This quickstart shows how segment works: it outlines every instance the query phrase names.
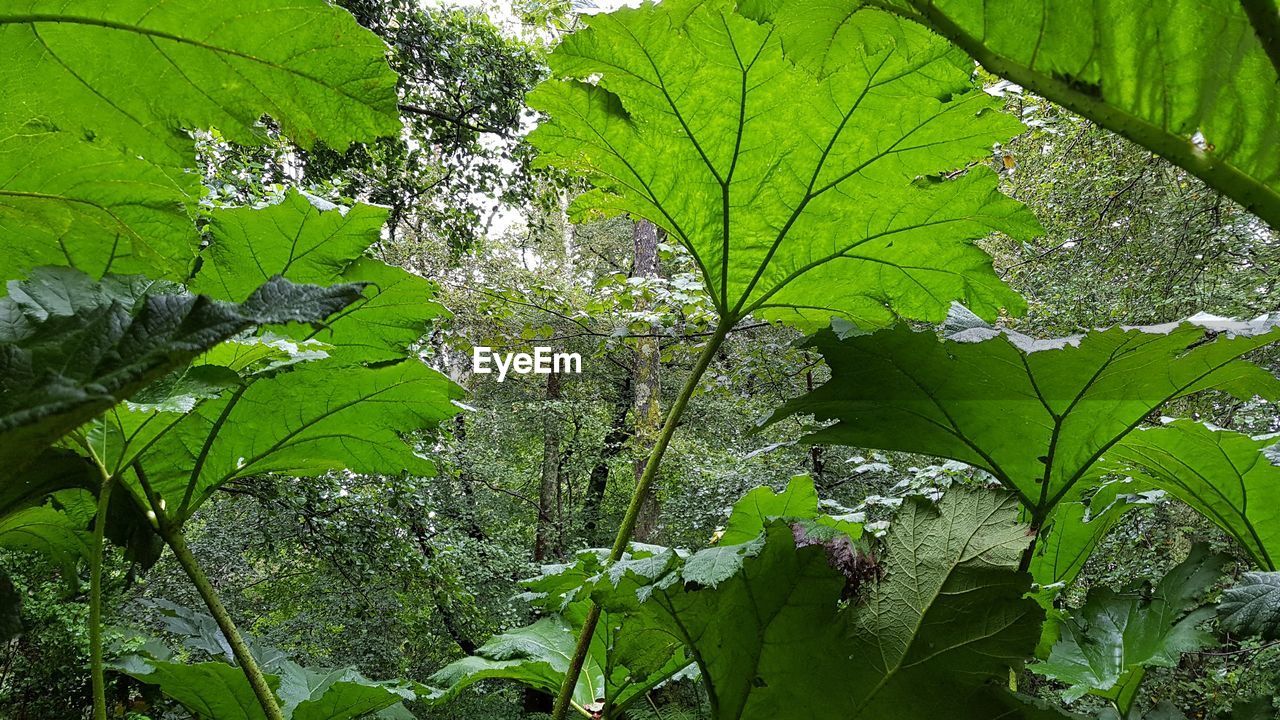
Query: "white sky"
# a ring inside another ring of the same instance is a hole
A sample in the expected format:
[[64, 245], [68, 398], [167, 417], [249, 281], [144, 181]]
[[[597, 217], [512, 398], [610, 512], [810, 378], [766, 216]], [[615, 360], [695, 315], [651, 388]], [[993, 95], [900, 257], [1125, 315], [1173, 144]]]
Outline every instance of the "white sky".
[[[477, 8], [487, 12], [495, 23], [504, 26], [513, 21], [512, 3], [506, 0], [423, 0], [428, 6], [443, 7], [448, 6], [470, 8]], [[582, 6], [579, 11], [585, 14], [593, 14], [601, 12], [606, 12], [625, 6], [638, 6], [641, 0], [575, 0]]]

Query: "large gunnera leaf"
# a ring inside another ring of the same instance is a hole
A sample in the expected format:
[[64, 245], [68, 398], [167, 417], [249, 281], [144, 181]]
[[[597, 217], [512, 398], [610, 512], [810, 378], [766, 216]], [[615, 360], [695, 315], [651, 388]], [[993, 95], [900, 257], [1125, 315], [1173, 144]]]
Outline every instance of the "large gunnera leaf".
[[1197, 510], [1232, 536], [1258, 565], [1268, 570], [1275, 570], [1280, 559], [1280, 469], [1268, 451], [1278, 443], [1275, 437], [1252, 438], [1244, 434], [1212, 428], [1191, 420], [1179, 420], [1162, 427], [1143, 429], [1128, 436], [1107, 454], [1107, 466], [1116, 471], [1129, 473], [1141, 481], [1165, 490]]
[[307, 148], [319, 140], [340, 150], [350, 143], [399, 133], [395, 76], [384, 59], [386, 46], [345, 12], [321, 0], [229, 0], [213, 3], [167, 2], [160, 0], [14, 0], [0, 9], [0, 46], [5, 47], [5, 62], [0, 71], [0, 136], [36, 118], [73, 135], [95, 137], [155, 163], [186, 168], [193, 164], [193, 142], [183, 130], [218, 128], [229, 141], [252, 145], [265, 137], [260, 117], [270, 115], [290, 139]]
[[[962, 718], [998, 717], [1009, 711], [1012, 702], [991, 688], [1007, 679], [1009, 668], [1018, 669], [1036, 644], [1043, 615], [1034, 601], [1023, 597], [1030, 587], [1030, 576], [1014, 571], [1029, 540], [1025, 527], [1017, 524], [1017, 500], [1002, 493], [953, 490], [935, 507], [917, 498], [907, 502], [893, 521], [885, 547], [884, 580], [873, 586], [865, 605], [853, 604], [849, 610], [853, 667], [845, 681], [851, 689], [849, 717], [872, 718], [888, 717], [927, 718], [944, 714]], [[964, 708], [954, 707], [960, 697]]]
[[1176, 667], [1182, 653], [1198, 650], [1214, 643], [1213, 635], [1198, 627], [1214, 615], [1213, 606], [1200, 606], [1203, 597], [1222, 574], [1227, 558], [1210, 552], [1204, 545], [1195, 545], [1186, 560], [1168, 572], [1149, 596], [1139, 584], [1120, 593], [1103, 587], [1091, 591], [1083, 607], [1061, 623], [1061, 636], [1046, 662], [1030, 666], [1035, 673], [1069, 684], [1063, 698], [1070, 701], [1089, 693], [1111, 700], [1123, 715], [1128, 714], [1146, 667]]
[[0, 302], [0, 477], [13, 477], [56, 440], [218, 343], [258, 324], [319, 321], [359, 298], [363, 286], [346, 284], [325, 288], [294, 284], [279, 278], [269, 280], [240, 304], [226, 303], [187, 293], [179, 287], [135, 276], [107, 278], [100, 282], [69, 268], [43, 268], [26, 281], [9, 283], [9, 295]]
[[[160, 691], [196, 715], [214, 720], [265, 720], [265, 716], [241, 669], [227, 663], [213, 662], [186, 664], [175, 662], [144, 660], [134, 656], [115, 664], [115, 669], [145, 684], [159, 687]], [[279, 685], [279, 676], [266, 675], [267, 683], [274, 691]]]
[[1236, 585], [1224, 591], [1218, 607], [1219, 623], [1223, 628], [1237, 634], [1258, 636], [1266, 640], [1280, 639], [1280, 572], [1250, 572]]
[[216, 127], [231, 141], [249, 145], [265, 137], [262, 115], [271, 115], [287, 138], [307, 148], [319, 141], [336, 148], [399, 133], [395, 77], [384, 59], [386, 46], [345, 12], [321, 0], [237, 0], [208, 4], [148, 0], [92, 1], [17, 0], [0, 9], [0, 45], [6, 49], [0, 79], [0, 241], [7, 249], [0, 258], [0, 278], [21, 278], [40, 265], [68, 264], [96, 277], [106, 273], [140, 273], [156, 279], [185, 280], [200, 238], [189, 216], [198, 197], [198, 175], [183, 170], [194, 165], [194, 143], [188, 131]]
[[[243, 672], [232, 664], [233, 652], [212, 617], [163, 600], [148, 603], [159, 611], [166, 631], [179, 638], [187, 650], [225, 660], [187, 663], [175, 661], [173, 652], [158, 641], [146, 642], [138, 652], [118, 659], [113, 665], [119, 671], [147, 684], [158, 686], [161, 691], [201, 718], [212, 720], [262, 720], [265, 716]], [[371, 717], [384, 710], [417, 698], [416, 688], [408, 682], [369, 680], [353, 668], [305, 668], [288, 659], [282, 652], [251, 637], [245, 637], [251, 652], [266, 674], [267, 683], [275, 693], [284, 716], [290, 720], [353, 720]]]
[[[599, 712], [608, 711], [605, 717], [614, 717], [657, 685], [672, 678], [692, 663], [663, 628], [645, 622], [643, 613], [630, 616], [605, 612], [600, 622], [605, 631], [596, 634], [575, 688], [573, 702], [582, 708]], [[553, 695], [560, 687], [574, 650], [586, 607], [582, 601], [529, 625], [494, 636], [472, 656], [451, 663], [430, 678], [427, 685], [434, 687], [431, 699], [436, 703], [446, 702], [465, 689], [483, 680], [508, 680]]]
[[810, 441], [914, 452], [952, 458], [984, 469], [1017, 494], [1038, 526], [1046, 524], [1058, 502], [1074, 497], [1079, 482], [1098, 473], [1097, 461], [1149, 415], [1170, 400], [1208, 389], [1223, 390], [1241, 398], [1280, 397], [1280, 380], [1241, 356], [1280, 339], [1280, 315], [1240, 323], [1200, 314], [1179, 323], [1144, 327], [1117, 327], [1054, 340], [1036, 340], [1016, 332], [988, 327], [957, 307], [941, 343], [934, 333], [902, 326], [870, 334], [825, 330], [807, 344], [822, 353], [833, 374], [825, 385], [785, 405], [774, 418], [803, 413], [836, 423], [811, 435]]
[[[989, 70], [1119, 133], [1174, 162], [1259, 215], [1274, 227], [1280, 227], [1280, 110], [1280, 21], [1275, 0], [1158, 0], [1147, 2], [1120, 0], [787, 0], [785, 15], [776, 24], [785, 48], [803, 58], [862, 32], [859, 16], [880, 13], [865, 6], [876, 6], [923, 24], [963, 48]], [[758, 15], [766, 17], [779, 0], [753, 0]]]
[[[92, 526], [97, 516], [97, 493], [101, 486], [101, 471], [93, 462], [68, 450], [49, 447], [12, 480], [0, 484], [0, 548], [42, 554], [64, 567], [63, 576], [73, 588], [78, 582], [76, 563], [81, 559], [91, 559]], [[114, 543], [124, 548], [130, 561], [149, 567], [158, 559], [161, 548], [160, 541], [146, 516], [123, 494], [115, 494], [107, 507], [105, 534]]]
[[188, 189], [149, 163], [96, 142], [87, 142], [70, 134], [32, 126], [0, 133], [0, 245], [0, 279], [24, 279], [33, 268], [45, 265], [71, 265], [97, 278], [107, 273], [139, 273], [155, 279], [182, 280], [188, 275], [200, 239], [188, 210]]
[[[434, 300], [432, 283], [364, 255], [378, 238], [385, 211], [367, 206], [341, 209], [293, 192], [276, 204], [257, 209], [214, 210], [210, 245], [203, 250], [201, 271], [191, 286], [196, 290], [233, 301], [242, 300], [265, 277], [282, 276], [292, 281], [361, 288], [364, 292], [350, 305], [318, 326], [286, 328], [217, 346], [197, 359], [190, 368], [149, 389], [146, 397], [112, 410], [88, 435], [96, 453], [113, 472], [140, 460], [152, 486], [166, 502], [171, 521], [181, 522], [220, 485], [235, 480], [271, 472], [302, 476], [341, 470], [388, 474], [406, 471], [430, 475], [434, 466], [420, 454], [412, 434], [455, 414], [460, 388], [410, 354], [429, 322], [445, 312]], [[129, 477], [127, 485], [141, 496], [144, 490]]]
[[74, 517], [64, 512], [52, 500], [49, 504], [23, 508], [0, 516], [0, 548], [13, 551], [40, 553], [60, 563], [67, 570], [74, 571], [76, 560], [90, 557], [90, 534]]
[[[823, 48], [833, 60], [822, 70], [796, 65], [786, 55], [775, 27], [744, 18], [731, 0], [674, 0], [590, 17], [587, 29], [567, 37], [550, 57], [553, 77], [531, 93], [529, 103], [549, 117], [531, 136], [543, 162], [583, 175], [597, 187], [578, 207], [633, 213], [659, 224], [693, 253], [721, 317], [734, 321], [750, 313], [807, 328], [823, 327], [834, 314], [865, 326], [885, 326], [896, 316], [941, 321], [951, 299], [961, 299], [988, 318], [1003, 306], [1019, 310], [1023, 302], [996, 277], [987, 256], [971, 243], [995, 230], [1024, 238], [1040, 232], [1028, 210], [998, 192], [994, 172], [975, 162], [989, 156], [992, 145], [1019, 133], [1020, 124], [973, 84], [971, 60], [919, 26], [885, 14], [860, 13], [849, 19], [856, 28]], [[779, 11], [778, 24], [803, 21], [803, 8], [788, 5]]]
[[[370, 681], [352, 669], [314, 671], [286, 661], [269, 670], [265, 678], [281, 700], [282, 709], [289, 720], [358, 720], [407, 700], [416, 700], [416, 693], [405, 683], [380, 682]], [[116, 669], [146, 684], [158, 686], [162, 692], [202, 718], [213, 720], [264, 720], [265, 716], [242, 670], [230, 664], [217, 661], [189, 664], [133, 656], [117, 664]]]
[[701, 670], [716, 720], [781, 720], [819, 717], [924, 719], [942, 716], [963, 718], [1032, 717], [1039, 712], [999, 687], [1034, 649], [1043, 615], [1036, 602], [1025, 598], [1031, 577], [1014, 569], [1030, 538], [1016, 522], [1017, 500], [1003, 493], [955, 490], [935, 506], [919, 498], [907, 501], [893, 521], [879, 566], [847, 544], [848, 535], [821, 533], [821, 525], [772, 519], [758, 537], [741, 545], [716, 547], [684, 557], [672, 553], [665, 567], [652, 561], [618, 566], [607, 583], [595, 585], [596, 597], [606, 606], [639, 602], [665, 621], [668, 631], [685, 642]]
[[[432, 701], [447, 702], [468, 687], [484, 680], [510, 680], [552, 695], [560, 686], [576, 645], [576, 630], [559, 616], [543, 618], [528, 626], [495, 635], [477, 650], [476, 654], [451, 663], [428, 679], [427, 684], [435, 688]], [[585, 707], [606, 694], [603, 668], [598, 654], [592, 653], [585, 661], [573, 699], [577, 705]]]
[[[656, 573], [668, 567], [674, 554], [666, 548], [636, 545], [618, 566], [605, 566], [606, 550], [585, 550], [569, 564], [543, 566], [541, 575], [522, 582], [527, 591], [523, 595], [543, 617], [532, 624], [494, 636], [473, 655], [450, 664], [429, 679], [435, 703], [446, 702], [466, 688], [486, 679], [510, 680], [552, 695], [561, 687], [589, 606], [593, 586], [613, 580], [623, 581], [626, 567], [645, 567]], [[679, 638], [672, 635], [653, 609], [632, 597], [629, 602], [611, 603], [603, 610], [571, 699], [578, 706], [607, 720], [624, 717], [627, 708], [659, 685], [675, 678], [696, 675], [692, 660]]]
[[387, 212], [384, 208], [362, 205], [342, 208], [291, 191], [280, 203], [263, 208], [214, 210], [210, 230], [212, 242], [202, 253], [202, 269], [192, 286], [195, 291], [238, 302], [266, 277], [280, 275], [293, 281], [326, 285], [344, 282], [367, 283], [365, 297], [335, 318], [331, 318], [320, 331], [305, 334], [327, 343], [331, 359], [352, 362], [380, 362], [404, 357], [410, 346], [422, 337], [430, 320], [447, 315], [445, 309], [433, 301], [435, 285], [416, 275], [366, 256], [366, 251], [378, 241]]

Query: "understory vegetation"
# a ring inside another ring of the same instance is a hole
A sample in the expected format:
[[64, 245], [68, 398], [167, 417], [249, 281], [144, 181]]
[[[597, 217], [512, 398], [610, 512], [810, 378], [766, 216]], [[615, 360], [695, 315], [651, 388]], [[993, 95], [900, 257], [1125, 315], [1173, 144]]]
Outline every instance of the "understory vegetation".
[[[810, 720], [1272, 720], [1280, 714], [1280, 16], [1275, 0], [671, 0], [598, 6], [567, 0], [451, 4], [413, 0], [11, 1], [0, 2], [0, 632], [0, 718], [16, 720]], [[563, 352], [581, 360], [552, 372], [480, 369], [476, 350], [496, 356]]]

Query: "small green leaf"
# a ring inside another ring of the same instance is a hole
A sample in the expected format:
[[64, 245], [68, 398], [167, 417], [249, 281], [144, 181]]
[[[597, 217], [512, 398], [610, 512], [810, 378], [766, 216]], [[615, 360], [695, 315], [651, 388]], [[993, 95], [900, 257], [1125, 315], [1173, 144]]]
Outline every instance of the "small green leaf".
[[1062, 623], [1062, 634], [1046, 662], [1032, 665], [1031, 671], [1070, 685], [1063, 697], [1072, 701], [1089, 692], [1113, 700], [1123, 714], [1127, 714], [1146, 667], [1175, 667], [1183, 653], [1214, 645], [1213, 635], [1197, 627], [1214, 615], [1213, 607], [1199, 607], [1201, 599], [1222, 574], [1228, 558], [1209, 552], [1204, 545], [1196, 545], [1186, 560], [1169, 571], [1147, 598], [1140, 586], [1121, 592], [1103, 588], [1091, 591], [1083, 608]]
[[767, 486], [759, 487], [750, 491], [735, 504], [719, 542], [723, 545], [735, 545], [748, 542], [759, 536], [770, 521], [777, 519], [787, 520], [812, 519], [819, 515], [819, 499], [811, 477], [801, 475], [793, 478], [783, 492], [777, 493]]

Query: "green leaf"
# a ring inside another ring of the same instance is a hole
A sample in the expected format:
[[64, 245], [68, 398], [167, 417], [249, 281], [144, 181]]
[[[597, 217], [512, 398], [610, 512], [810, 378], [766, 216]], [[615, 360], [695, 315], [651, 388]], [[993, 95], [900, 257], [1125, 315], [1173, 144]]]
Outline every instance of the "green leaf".
[[1113, 707], [1105, 708], [1098, 716], [1098, 720], [1189, 720], [1172, 702], [1166, 700], [1158, 703], [1150, 712], [1143, 713], [1139, 707], [1134, 707], [1127, 713], [1122, 715]]
[[[43, 452], [27, 471], [20, 474], [20, 481], [7, 483], [4, 494], [8, 501], [0, 509], [0, 547], [14, 550], [40, 553], [62, 565], [73, 586], [77, 561], [91, 558], [92, 525], [97, 514], [97, 494], [101, 486], [100, 471], [88, 460], [68, 451], [51, 449]], [[163, 545], [144, 513], [124, 494], [114, 494], [107, 508], [105, 533], [107, 538], [124, 549], [129, 560], [148, 568], [159, 558]]]
[[[511, 680], [553, 695], [559, 689], [573, 653], [576, 642], [576, 628], [559, 615], [540, 619], [531, 625], [494, 636], [477, 650], [477, 654], [454, 662], [433, 675], [426, 683], [434, 689], [432, 696], [434, 702], [446, 702], [466, 688], [486, 679]], [[602, 643], [600, 638], [593, 638], [593, 651], [586, 659], [575, 690], [574, 702], [585, 707], [604, 695], [605, 679], [600, 647]]]
[[[354, 720], [368, 716], [407, 700], [417, 700], [417, 694], [408, 683], [371, 681], [351, 668], [314, 670], [302, 667], [286, 659], [278, 658], [267, 663], [266, 681], [280, 700], [284, 716], [290, 720]], [[113, 663], [114, 668], [145, 683], [158, 686], [163, 693], [181, 704], [199, 717], [211, 720], [260, 720], [265, 716], [242, 670], [226, 662], [179, 663], [142, 655], [131, 655]]]
[[378, 240], [387, 215], [387, 209], [365, 205], [341, 208], [291, 189], [280, 202], [263, 207], [218, 209], [213, 211], [209, 231], [213, 241], [202, 253], [203, 265], [191, 289], [220, 299], [241, 301], [265, 280], [277, 275], [299, 282], [327, 285], [340, 282], [346, 268]]
[[1152, 413], [1170, 400], [1212, 388], [1243, 397], [1280, 397], [1280, 379], [1240, 357], [1280, 339], [1280, 315], [1241, 323], [1200, 315], [1178, 323], [1146, 327], [1118, 327], [1055, 340], [1036, 340], [1015, 332], [991, 328], [957, 307], [942, 342], [933, 334], [901, 326], [871, 334], [845, 334], [831, 329], [817, 334], [807, 345], [821, 351], [833, 375], [822, 387], [786, 404], [772, 419], [803, 413], [838, 422], [811, 435], [808, 441], [914, 452], [951, 458], [980, 467], [1017, 494], [1039, 525], [1082, 481], [1097, 474], [1097, 461]]
[[1034, 711], [994, 685], [1004, 682], [1036, 645], [1042, 613], [1034, 601], [1023, 597], [1031, 585], [1029, 575], [1013, 571], [1029, 537], [1016, 523], [1016, 500], [1003, 494], [957, 490], [948, 494], [937, 508], [918, 498], [907, 501], [892, 524], [880, 568], [884, 578], [862, 590], [866, 595], [842, 609], [842, 599], [854, 579], [835, 566], [824, 545], [796, 546], [797, 528], [776, 521], [739, 556], [738, 571], [713, 586], [700, 582], [690, 567], [701, 552], [651, 578], [642, 578], [641, 593], [627, 583], [596, 586], [596, 595], [606, 603], [636, 598], [664, 619], [668, 631], [683, 640], [700, 665], [716, 720], [812, 718], [816, 716], [922, 718], [1034, 717]]
[[749, 542], [761, 534], [769, 522], [777, 519], [790, 520], [809, 520], [844, 533], [855, 541], [862, 536], [862, 524], [847, 517], [833, 517], [821, 512], [819, 500], [812, 478], [806, 475], [793, 477], [784, 492], [776, 493], [767, 486], [758, 487], [749, 492], [735, 504], [724, 531], [718, 541], [721, 545], [730, 546]]
[[[266, 674], [268, 683], [281, 699], [285, 717], [291, 720], [355, 720], [392, 706], [404, 700], [416, 700], [416, 693], [403, 683], [369, 681], [352, 669], [311, 671], [286, 661], [277, 668], [282, 674]], [[202, 718], [213, 720], [259, 720], [265, 717], [242, 671], [234, 666], [223, 662], [184, 664], [131, 656], [116, 664], [117, 669], [147, 684], [157, 685], [162, 692]]]
[[178, 287], [137, 277], [109, 277], [97, 282], [71, 268], [41, 268], [27, 281], [9, 283], [9, 297], [0, 298], [0, 459], [0, 477], [15, 477], [50, 444], [220, 342], [257, 324], [320, 320], [358, 299], [362, 286], [344, 285], [325, 288], [295, 285], [277, 277], [263, 285], [239, 306], [186, 293]]
[[550, 116], [531, 136], [542, 161], [585, 176], [598, 188], [577, 204], [649, 218], [691, 250], [720, 316], [733, 321], [751, 313], [812, 330], [836, 314], [864, 326], [884, 326], [897, 316], [940, 321], [951, 299], [963, 299], [986, 317], [1003, 307], [1019, 310], [1023, 302], [994, 275], [988, 257], [971, 242], [997, 230], [1024, 239], [1039, 233], [1039, 225], [1021, 205], [999, 194], [994, 173], [984, 166], [966, 167], [1021, 130], [1018, 121], [997, 111], [1000, 103], [975, 87], [969, 61], [935, 35], [886, 14], [860, 13], [851, 20], [860, 28], [829, 51], [847, 59], [825, 76], [792, 64], [772, 28], [739, 15], [728, 0], [681, 0], [591, 16], [587, 30], [568, 36], [550, 57], [554, 77], [532, 92], [528, 102]]
[[6, 250], [0, 256], [0, 278], [25, 278], [33, 268], [45, 265], [70, 265], [95, 277], [113, 273], [141, 273], [158, 279], [181, 280], [188, 274], [200, 239], [187, 207], [191, 188], [183, 186], [149, 163], [60, 132], [30, 126], [12, 131], [0, 140], [0, 242]]
[[1037, 583], [1042, 586], [1071, 583], [1081, 570], [1096, 546], [1130, 509], [1140, 506], [1153, 504], [1156, 500], [1147, 494], [1135, 494], [1141, 489], [1137, 483], [1118, 481], [1106, 482], [1086, 499], [1069, 498], [1058, 504], [1038, 542], [1030, 569]]
[[10, 550], [37, 552], [61, 563], [64, 567], [73, 568], [76, 559], [90, 557], [90, 537], [83, 523], [59, 509], [55, 500], [47, 504], [18, 510], [0, 517], [0, 547]]
[[[884, 581], [874, 587], [866, 604], [850, 609], [855, 668], [845, 681], [855, 688], [855, 706], [863, 716], [934, 717], [949, 710], [956, 699], [981, 690], [983, 682], [1007, 682], [1009, 668], [1018, 669], [1038, 641], [1041, 612], [1035, 601], [1026, 598], [1030, 577], [1013, 571], [1029, 540], [1025, 528], [1016, 524], [1017, 500], [1005, 494], [955, 490], [948, 493], [936, 508], [916, 498], [908, 501], [893, 521], [885, 546]], [[960, 717], [995, 717], [993, 711], [983, 712], [988, 701], [974, 700]]]
[[1232, 536], [1258, 565], [1267, 570], [1275, 570], [1280, 556], [1280, 468], [1272, 464], [1265, 451], [1277, 443], [1274, 437], [1252, 438], [1244, 434], [1215, 429], [1189, 420], [1180, 420], [1162, 427], [1145, 429], [1131, 434], [1107, 454], [1108, 465], [1115, 471], [1129, 473], [1140, 480], [1165, 490], [1197, 510]]
[[[212, 720], [265, 720], [265, 716], [241, 669], [223, 662], [210, 662], [191, 664], [153, 660], [134, 655], [114, 664], [115, 669], [147, 684], [158, 686], [162, 692], [198, 716]], [[280, 686], [280, 677], [267, 674], [266, 679], [273, 691]]]
[[202, 401], [218, 397], [223, 392], [240, 386], [243, 378], [231, 367], [206, 363], [210, 357], [228, 357], [231, 353], [227, 347], [243, 348], [247, 345], [253, 349], [242, 353], [247, 358], [261, 348], [279, 348], [283, 343], [262, 338], [242, 338], [224, 342], [197, 358], [192, 365], [153, 382], [126, 402], [117, 404], [86, 427], [85, 438], [96, 459], [109, 474], [116, 476], [129, 467], [137, 457]]
[[1219, 624], [1224, 629], [1234, 633], [1257, 636], [1267, 640], [1280, 639], [1280, 572], [1248, 572], [1238, 584], [1225, 590], [1218, 607]]
[[832, 690], [847, 682], [854, 669], [844, 646], [848, 623], [836, 614], [845, 578], [828, 564], [825, 553], [816, 546], [797, 551], [790, 526], [773, 523], [758, 547], [736, 556], [735, 573], [708, 583], [697, 566], [682, 568], [679, 580], [668, 589], [654, 588], [652, 602], [665, 612], [667, 624], [688, 646], [691, 654], [698, 658], [715, 718], [786, 718], [813, 717], [814, 702], [820, 698], [835, 715], [847, 716], [848, 705], [843, 693], [831, 698]]
[[265, 278], [278, 274], [292, 281], [325, 285], [343, 282], [367, 283], [364, 299], [325, 324], [323, 329], [296, 336], [318, 338], [331, 346], [330, 356], [347, 361], [379, 362], [403, 357], [411, 345], [422, 338], [429, 320], [448, 315], [433, 299], [436, 285], [416, 275], [365, 256], [365, 252], [380, 239], [387, 210], [362, 204], [342, 209], [292, 191], [280, 203], [259, 209], [214, 210], [211, 228], [212, 242], [202, 254], [203, 266], [192, 287], [219, 299], [239, 301]]
[[1120, 593], [1103, 587], [1091, 591], [1083, 607], [1062, 623], [1062, 634], [1046, 662], [1030, 666], [1033, 672], [1069, 684], [1064, 696], [1069, 702], [1089, 693], [1113, 700], [1122, 714], [1127, 714], [1146, 667], [1175, 667], [1182, 653], [1197, 650], [1214, 644], [1213, 635], [1197, 627], [1214, 615], [1213, 607], [1199, 607], [1202, 598], [1222, 574], [1227, 558], [1208, 551], [1206, 546], [1197, 544], [1186, 559], [1167, 573], [1148, 598], [1140, 585]]
[[1245, 700], [1238, 700], [1233, 703], [1230, 720], [1272, 720], [1275, 716], [1276, 708], [1274, 700], [1264, 696]]
[[204, 401], [171, 427], [142, 454], [140, 459], [156, 492], [167, 501], [172, 519], [180, 523], [220, 486], [234, 479], [269, 473], [303, 476], [346, 470], [359, 473], [392, 474], [407, 471], [430, 476], [435, 466], [417, 452], [403, 434], [431, 428], [457, 411], [452, 401], [461, 396], [461, 389], [414, 358], [381, 367], [345, 366], [322, 362], [301, 364], [289, 372], [250, 382], [216, 399]]
[[[165, 631], [179, 638], [184, 648], [199, 651], [232, 663], [234, 659], [234, 652], [214, 618], [206, 612], [192, 609], [161, 598], [150, 598], [140, 601], [142, 605], [156, 614]], [[248, 643], [252, 654], [258, 662], [262, 663], [265, 659], [260, 645], [249, 638]], [[169, 659], [168, 655], [154, 659]]]
[[400, 127], [396, 105], [396, 77], [385, 61], [386, 46], [345, 12], [320, 0], [233, 0], [211, 4], [187, 4], [145, 0], [120, 0], [105, 4], [91, 0], [25, 0], [0, 10], [0, 44], [6, 48], [6, 71], [0, 78], [0, 95], [7, 99], [0, 111], [0, 130], [10, 131], [36, 117], [71, 134], [102, 138], [154, 163], [179, 167], [193, 166], [193, 142], [182, 130], [218, 128], [226, 139], [239, 144], [256, 144], [266, 137], [259, 118], [269, 114], [291, 140], [308, 149], [318, 141], [340, 150], [353, 142], [398, 134]]
[[38, 460], [12, 481], [0, 484], [0, 519], [23, 509], [43, 504], [48, 496], [58, 491], [76, 488], [95, 493], [101, 482], [100, 471], [88, 460], [68, 450], [48, 449], [39, 455]]
[[[61, 564], [67, 573], [75, 573], [77, 560], [90, 558], [92, 527], [97, 514], [97, 496], [101, 483], [99, 472], [88, 460], [60, 450], [48, 450], [37, 459], [30, 471], [22, 473], [23, 478], [44, 473], [46, 468], [66, 470], [65, 474], [50, 473], [52, 483], [34, 488], [24, 502], [0, 511], [0, 547], [40, 553]], [[111, 542], [124, 549], [128, 560], [148, 569], [158, 560], [164, 546], [145, 514], [124, 494], [113, 495], [107, 509], [105, 535]]]
[[[553, 695], [561, 687], [586, 611], [585, 593], [561, 604], [553, 588], [576, 590], [589, 579], [597, 583], [605, 578], [595, 573], [588, 578], [587, 569], [600, 570], [599, 557], [587, 551], [575, 565], [547, 567], [547, 573], [524, 584], [543, 595], [541, 604], [555, 613], [528, 626], [494, 636], [476, 654], [450, 664], [429, 679], [433, 702], [444, 703], [483, 679], [511, 680]], [[691, 666], [691, 660], [672, 636], [646, 609], [632, 602], [605, 609], [575, 689], [574, 702], [585, 708], [607, 703], [615, 713], [643, 697], [645, 693]], [[642, 550], [629, 557], [628, 563], [641, 565], [650, 554]], [[670, 552], [662, 548], [658, 560], [665, 566]]]
[[[1136, 3], [1129, 0], [902, 0], [864, 1], [789, 0], [785, 5], [794, 21], [776, 23], [785, 46], [803, 58], [859, 32], [857, 17], [868, 13], [866, 5], [882, 6], [917, 21], [953, 41], [991, 71], [1131, 139], [1165, 157], [1247, 207], [1275, 227], [1280, 227], [1280, 130], [1273, 120], [1280, 105], [1280, 43], [1276, 33], [1276, 4], [1224, 0], [1162, 0]], [[1261, 37], [1270, 37], [1270, 57]], [[1214, 52], [1204, 52], [1206, 42], [1212, 42]]]
[[272, 669], [282, 677], [278, 694], [282, 701], [282, 711], [293, 720], [351, 720], [372, 714], [403, 701], [417, 699], [417, 694], [404, 682], [373, 682], [351, 668], [318, 671], [304, 668], [288, 660], [276, 664]]
[[403, 703], [397, 703], [381, 710], [371, 716], [375, 720], [418, 720], [417, 716], [407, 709]]

